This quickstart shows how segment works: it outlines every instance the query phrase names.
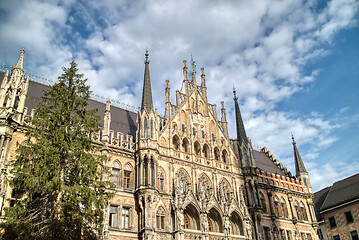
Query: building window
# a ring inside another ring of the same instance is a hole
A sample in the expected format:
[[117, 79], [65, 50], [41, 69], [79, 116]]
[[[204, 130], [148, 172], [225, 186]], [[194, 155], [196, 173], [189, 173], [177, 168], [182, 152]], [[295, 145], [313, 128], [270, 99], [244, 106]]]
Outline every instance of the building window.
[[187, 214], [184, 214], [184, 228], [186, 229], [190, 229], [190, 225], [189, 218]]
[[207, 217], [208, 221], [208, 232], [213, 232], [213, 227], [212, 222], [209, 217], [208, 219]]
[[185, 126], [186, 125], [182, 124], [182, 131], [184, 134], [185, 130]]
[[281, 229], [280, 232], [281, 240], [286, 240], [286, 238], [285, 231]]
[[130, 189], [131, 185], [131, 171], [124, 171], [124, 189]]
[[259, 192], [261, 193], [259, 195], [261, 204], [263, 211], [263, 213], [267, 213], [267, 208], [265, 198], [263, 194], [264, 193]]
[[323, 238], [323, 234], [321, 229], [318, 229], [317, 232], [319, 239], [322, 240]]
[[354, 240], [359, 240], [358, 234], [356, 230], [350, 232], [351, 236], [351, 239]]
[[282, 215], [281, 213], [279, 200], [275, 195], [274, 202], [276, 214], [276, 216], [281, 217]]
[[284, 217], [288, 217], [288, 212], [287, 208], [286, 203], [283, 197], [281, 199], [281, 204], [282, 212]]
[[196, 131], [194, 127], [193, 129], [193, 136], [197, 135], [196, 134]]
[[270, 234], [270, 230], [269, 227], [263, 227], [264, 231], [264, 239], [267, 240], [271, 240]]
[[340, 236], [339, 235], [335, 235], [334, 237], [333, 235], [333, 240], [340, 240]]
[[205, 138], [205, 134], [203, 130], [202, 131], [202, 138], [204, 139]]
[[291, 231], [287, 231], [286, 234], [287, 232], [287, 240], [292, 240], [291, 233]]
[[306, 238], [305, 233], [301, 233], [301, 240], [306, 240]]
[[160, 207], [157, 212], [156, 215], [156, 223], [157, 229], [164, 229], [164, 225], [165, 215], [164, 209], [161, 207]]
[[123, 207], [122, 210], [122, 228], [128, 229], [129, 227], [130, 229], [130, 208], [126, 207]]
[[112, 179], [111, 179], [113, 184], [115, 185], [115, 189], [116, 188], [120, 187], [120, 182], [119, 184], [120, 176], [120, 170], [118, 169], [113, 168], [112, 171]]
[[159, 170], [158, 184], [159, 190], [162, 191], [163, 191], [164, 187], [164, 177], [162, 172], [160, 171]]
[[147, 136], [146, 132], [147, 134], [147, 120], [145, 117], [144, 121], [144, 125], [143, 136], [145, 139]]
[[344, 213], [347, 221], [347, 224], [353, 223], [354, 219], [353, 221], [353, 215], [352, 217], [351, 211], [348, 211]]
[[330, 228], [332, 229], [337, 227], [336, 223], [335, 218], [334, 216], [330, 217], [329, 218]]
[[118, 216], [118, 207], [116, 206], [110, 206], [110, 211], [109, 222], [109, 226], [113, 227], [117, 227], [118, 226], [117, 222]]
[[312, 240], [312, 237], [310, 233], [307, 233], [307, 240]]

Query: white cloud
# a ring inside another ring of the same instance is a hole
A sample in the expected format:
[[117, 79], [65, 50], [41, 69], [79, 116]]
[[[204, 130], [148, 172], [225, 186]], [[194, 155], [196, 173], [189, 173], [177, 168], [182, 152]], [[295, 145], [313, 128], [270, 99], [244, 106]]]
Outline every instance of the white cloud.
[[[4, 1], [0, 3], [0, 8], [4, 15], [0, 24], [0, 40], [1, 45], [0, 55], [12, 61], [7, 64], [13, 64], [16, 60], [16, 53], [23, 45], [28, 51], [25, 60], [25, 68], [47, 77], [55, 79], [61, 71], [61, 66], [66, 66], [74, 58], [79, 64], [80, 72], [85, 73], [93, 90], [108, 98], [126, 102], [136, 106], [140, 105], [142, 87], [144, 51], [148, 46], [150, 53], [150, 68], [155, 107], [159, 108], [160, 113], [164, 113], [164, 81], [169, 78], [173, 100], [176, 90], [181, 88], [182, 78], [182, 59], [189, 59], [192, 51], [198, 67], [198, 74], [201, 67], [205, 67], [209, 101], [218, 105], [224, 99], [229, 114], [230, 128], [234, 128], [232, 89], [235, 85], [240, 102], [244, 104], [241, 108], [248, 134], [256, 145], [266, 145], [276, 155], [281, 156], [287, 162], [290, 143], [290, 132], [294, 133], [299, 144], [311, 144], [311, 154], [304, 153], [311, 159], [338, 140], [332, 131], [339, 126], [321, 115], [298, 116], [296, 112], [285, 112], [278, 108], [278, 104], [288, 99], [307, 85], [315, 81], [319, 71], [306, 72], [302, 69], [311, 61], [329, 54], [329, 49], [323, 48], [323, 43], [330, 42], [340, 30], [353, 26], [359, 3], [354, 0], [333, 0], [321, 9], [317, 9], [317, 1], [274, 1], [266, 0], [244, 1], [213, 1], [209, 0], [191, 1], [130, 1], [122, 0], [77, 2], [73, 0], [63, 1]], [[197, 74], [198, 82], [201, 77]]]

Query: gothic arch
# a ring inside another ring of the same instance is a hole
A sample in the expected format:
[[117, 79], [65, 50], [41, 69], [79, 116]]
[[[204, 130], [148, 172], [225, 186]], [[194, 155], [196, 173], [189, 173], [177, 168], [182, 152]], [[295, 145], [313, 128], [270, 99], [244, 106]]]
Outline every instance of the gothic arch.
[[176, 150], [180, 150], [180, 144], [181, 146], [180, 141], [180, 140], [178, 136], [176, 135], [175, 134], [172, 138], [172, 144], [174, 149]]
[[228, 153], [226, 149], [225, 148], [222, 152], [222, 160], [223, 162], [228, 164], [229, 162], [230, 164], [229, 157]]
[[210, 156], [210, 149], [207, 143], [206, 142], [203, 146], [203, 155], [205, 158], [209, 158]]
[[220, 152], [218, 148], [219, 147], [214, 147], [213, 153], [214, 151], [214, 156], [215, 160], [220, 161]]
[[175, 177], [176, 187], [178, 188], [179, 192], [185, 194], [190, 190], [191, 186], [191, 180], [190, 176], [184, 168], [181, 168], [176, 172]]
[[182, 144], [182, 148], [183, 152], [189, 153], [190, 151], [190, 145], [189, 140], [185, 137], [184, 139], [183, 137]]
[[231, 228], [231, 234], [236, 235], [244, 235], [243, 224], [243, 222], [239, 214], [235, 211], [233, 211], [230, 216]]
[[212, 223], [212, 231], [215, 232], [223, 233], [223, 224], [222, 217], [219, 210], [215, 207], [212, 207], [208, 213], [208, 218]]
[[204, 173], [202, 173], [199, 177], [197, 182], [198, 186], [197, 192], [200, 199], [209, 199], [212, 197], [213, 193], [213, 186], [211, 181], [209, 177]]
[[281, 217], [282, 215], [281, 207], [280, 205], [280, 201], [277, 195], [274, 195], [273, 200], [275, 210], [276, 216]]
[[183, 211], [184, 221], [184, 225], [185, 229], [201, 230], [200, 229], [200, 225], [199, 210], [191, 203], [187, 205]]
[[194, 150], [195, 155], [197, 156], [201, 156], [201, 147], [198, 141], [195, 141], [194, 144], [193, 148]]
[[112, 167], [117, 169], [121, 169], [122, 167], [121, 162], [117, 159], [116, 159], [112, 161]]
[[231, 202], [232, 198], [232, 194], [233, 192], [230, 183], [224, 178], [222, 178], [218, 185], [219, 189], [219, 200], [222, 201], [229, 203]]

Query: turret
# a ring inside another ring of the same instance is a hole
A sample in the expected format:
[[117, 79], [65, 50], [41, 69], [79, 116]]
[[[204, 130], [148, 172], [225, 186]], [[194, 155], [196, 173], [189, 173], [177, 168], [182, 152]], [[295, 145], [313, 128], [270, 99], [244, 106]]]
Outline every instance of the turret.
[[204, 68], [201, 68], [201, 73], [202, 71], [201, 78], [201, 89], [202, 95], [205, 101], [207, 102], [207, 92], [206, 81], [204, 72]]
[[106, 102], [106, 107], [104, 117], [104, 124], [103, 128], [102, 141], [107, 142], [108, 144], [110, 137], [110, 132], [111, 116], [110, 103], [111, 103], [108, 99]]
[[306, 169], [303, 161], [301, 157], [295, 142], [294, 137], [292, 134], [292, 141], [294, 153], [294, 157], [296, 172], [296, 177], [303, 183], [305, 187], [304, 188], [306, 192], [308, 192], [312, 193], [312, 189], [308, 173]]
[[166, 80], [165, 97], [166, 95], [166, 116], [169, 121], [171, 114], [171, 104], [170, 93], [169, 80]]

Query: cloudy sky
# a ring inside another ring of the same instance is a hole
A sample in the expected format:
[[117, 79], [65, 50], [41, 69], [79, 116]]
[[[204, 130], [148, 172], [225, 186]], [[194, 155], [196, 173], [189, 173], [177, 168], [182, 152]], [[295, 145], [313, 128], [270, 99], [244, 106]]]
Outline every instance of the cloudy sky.
[[0, 63], [8, 67], [16, 63], [20, 47], [27, 49], [24, 64], [26, 72], [55, 80], [63, 67], [73, 60], [78, 62], [80, 70], [88, 79], [94, 93], [137, 107], [140, 106], [144, 65], [144, 53], [147, 47], [150, 54], [150, 69], [155, 108], [163, 114], [165, 109], [164, 94], [165, 80], [169, 78], [173, 103], [176, 89], [181, 89], [183, 60], [191, 61], [191, 52], [198, 68], [204, 67], [207, 81], [209, 102], [219, 105], [223, 99], [227, 110], [231, 138], [235, 134], [232, 87], [236, 88], [247, 133], [256, 149], [265, 146], [294, 173], [293, 153], [291, 141], [291, 131], [294, 135], [300, 152], [309, 172], [314, 190], [318, 190], [341, 179], [359, 172], [359, 44], [359, 2], [355, 0], [292, 0], [221, 0], [174, 1], [166, 0], [147, 1], [113, 0], [104, 1], [92, 0], [81, 1], [69, 0], [58, 1], [52, 0], [5, 0], [0, 2]]

